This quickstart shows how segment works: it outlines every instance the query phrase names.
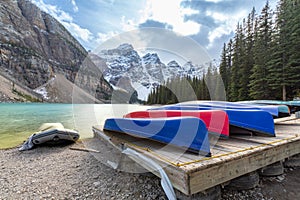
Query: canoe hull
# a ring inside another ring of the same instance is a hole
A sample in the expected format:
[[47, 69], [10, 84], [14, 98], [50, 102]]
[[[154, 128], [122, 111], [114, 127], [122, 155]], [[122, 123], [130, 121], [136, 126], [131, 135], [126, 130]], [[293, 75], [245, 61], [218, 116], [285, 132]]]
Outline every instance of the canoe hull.
[[164, 118], [156, 119], [134, 118], [114, 118], [106, 119], [104, 126], [104, 130], [111, 131], [115, 133], [125, 133], [135, 137], [154, 140], [162, 143], [169, 144], [179, 147], [192, 152], [207, 156], [211, 155], [210, 151], [210, 147], [207, 129], [203, 121], [198, 118], [190, 117], [186, 117], [184, 118]]
[[285, 101], [267, 100], [252, 100], [250, 101], [241, 101], [239, 102], [244, 104], [259, 105], [273, 105], [277, 106], [279, 111], [279, 116], [277, 117], [285, 117], [290, 116], [291, 113], [294, 113], [300, 110], [300, 101], [298, 104], [297, 101], [293, 102], [294, 101]]
[[273, 116], [276, 117], [278, 117], [279, 113], [278, 107], [273, 105], [254, 105], [246, 104], [238, 102], [217, 101], [195, 101], [195, 103], [190, 103], [188, 102], [176, 104], [176, 105], [181, 106], [194, 106], [205, 107], [209, 107], [215, 110], [219, 109], [223, 110], [224, 109], [235, 109], [240, 110], [238, 109], [245, 110], [260, 110], [268, 112]]
[[[273, 119], [272, 115], [268, 112], [260, 110], [256, 110], [236, 109], [222, 109], [228, 114], [229, 120], [229, 122], [230, 126], [234, 126], [254, 132], [254, 133], [269, 136], [275, 136], [274, 120]], [[210, 107], [190, 106], [178, 106], [174, 105], [172, 106], [165, 106], [152, 109], [155, 110], [212, 110], [214, 109]]]
[[229, 136], [229, 125], [228, 116], [225, 112], [220, 110], [202, 111], [186, 111], [166, 110], [150, 110], [146, 111], [138, 111], [129, 113], [123, 116], [126, 118], [153, 118], [174, 117], [196, 117], [202, 120], [205, 124], [207, 128], [209, 133], [226, 138]]

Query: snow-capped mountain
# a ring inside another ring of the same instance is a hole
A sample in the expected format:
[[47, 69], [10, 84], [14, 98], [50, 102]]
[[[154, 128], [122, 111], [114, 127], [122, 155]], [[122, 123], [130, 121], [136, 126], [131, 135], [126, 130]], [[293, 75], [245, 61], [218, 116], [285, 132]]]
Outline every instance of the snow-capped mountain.
[[169, 79], [171, 79], [177, 76], [195, 76], [200, 77], [203, 71], [203, 67], [194, 65], [190, 62], [188, 62], [181, 67], [175, 60], [170, 62], [166, 66], [160, 59], [157, 53], [148, 53], [141, 57], [134, 49], [132, 45], [128, 44], [123, 44], [115, 49], [103, 50], [97, 55], [101, 58], [105, 60], [107, 67], [103, 72], [104, 77], [113, 87], [127, 89], [123, 87], [124, 81], [123, 79], [130, 80], [130, 83], [135, 90], [136, 90], [138, 94], [138, 98], [142, 100], [146, 100], [149, 94], [153, 88], [163, 83]]

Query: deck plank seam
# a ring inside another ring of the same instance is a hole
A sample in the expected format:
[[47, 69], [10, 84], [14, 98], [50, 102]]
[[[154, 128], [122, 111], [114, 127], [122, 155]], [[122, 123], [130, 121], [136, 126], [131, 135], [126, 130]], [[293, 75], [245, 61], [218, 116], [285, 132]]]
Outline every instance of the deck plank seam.
[[183, 163], [177, 162], [177, 163], [170, 160], [158, 154], [149, 148], [141, 147], [137, 145], [131, 143], [127, 143], [129, 146], [140, 149], [140, 150], [149, 152], [151, 154], [158, 157], [160, 159], [174, 166], [179, 167], [186, 166], [192, 164], [198, 163], [202, 161], [216, 159], [214, 158], [219, 158], [231, 155], [237, 154], [243, 152], [252, 150], [263, 147], [268, 146], [273, 147], [277, 146], [274, 144], [279, 143], [286, 141], [292, 140], [298, 137], [297, 133], [295, 136], [274, 141], [268, 143], [264, 143], [260, 145], [252, 147], [250, 147], [235, 151], [209, 157], [205, 157], [200, 159], [187, 162], [181, 162]]

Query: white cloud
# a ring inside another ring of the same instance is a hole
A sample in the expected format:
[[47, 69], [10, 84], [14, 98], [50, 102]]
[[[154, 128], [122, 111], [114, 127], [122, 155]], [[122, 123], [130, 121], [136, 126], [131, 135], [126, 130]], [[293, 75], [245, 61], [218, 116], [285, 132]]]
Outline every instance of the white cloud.
[[[93, 38], [93, 34], [87, 29], [81, 27], [77, 24], [73, 22], [73, 17], [68, 13], [62, 10], [56, 6], [44, 3], [44, 1], [42, 0], [33, 0], [32, 2], [36, 4], [40, 9], [49, 14], [55, 18], [66, 27], [71, 34], [76, 38], [81, 40], [85, 42], [87, 42]], [[71, 0], [72, 5], [74, 10], [78, 10], [75, 0]]]
[[72, 3], [74, 12], [78, 12], [78, 10], [79, 10], [75, 0], [71, 0], [71, 5]]
[[247, 17], [247, 11], [245, 10], [240, 10], [239, 12], [235, 13], [222, 13], [214, 11], [208, 11], [207, 10], [206, 15], [212, 17], [218, 26], [209, 32], [208, 36], [209, 42], [208, 48], [212, 47], [214, 43], [215, 40], [222, 37], [224, 35], [230, 35], [236, 28], [237, 23], [242, 20], [246, 15]]
[[139, 24], [143, 23], [148, 20], [152, 20], [168, 24], [172, 26], [174, 31], [185, 36], [190, 35], [197, 34], [200, 30], [201, 25], [193, 21], [185, 21], [184, 18], [185, 15], [197, 14], [198, 11], [188, 8], [184, 8], [180, 6], [181, 0], [163, 0], [165, 1], [157, 0], [147, 0], [145, 8], [139, 11], [139, 18], [136, 20], [132, 19], [128, 19], [124, 16], [122, 16], [121, 21], [122, 30], [126, 31], [133, 30], [137, 28]]
[[196, 14], [198, 13], [198, 11], [190, 9], [191, 8], [184, 8], [180, 6], [182, 0], [168, 0], [170, 1], [164, 0], [165, 1], [157, 0], [147, 0], [147, 6], [144, 12], [143, 18], [151, 19], [159, 22], [164, 23], [170, 24], [173, 28], [173, 32], [174, 31], [181, 34], [186, 36], [189, 35], [197, 34], [200, 30], [201, 25], [193, 21], [185, 21], [184, 18], [185, 15]]
[[52, 15], [53, 16], [60, 21], [70, 22], [74, 21], [73, 20], [72, 16], [67, 13], [63, 11], [61, 11], [59, 10], [58, 12]]
[[100, 44], [116, 36], [117, 34], [118, 36], [118, 33], [113, 31], [111, 31], [105, 34], [103, 33], [99, 33], [98, 32], [97, 37], [95, 40], [97, 44]]
[[139, 22], [137, 22], [132, 19], [127, 19], [125, 18], [127, 17], [123, 16], [121, 18], [121, 26], [123, 31], [130, 31], [136, 29], [138, 26]]
[[36, 4], [40, 9], [49, 14], [55, 18], [59, 21], [61, 22], [62, 21], [70, 22], [74, 20], [73, 19], [71, 15], [67, 13], [60, 9], [56, 6], [48, 4], [45, 4], [43, 0], [32, 0], [32, 2]]
[[65, 21], [61, 22], [70, 32], [74, 37], [79, 39], [85, 42], [87, 42], [93, 38], [93, 34], [87, 29], [82, 28], [78, 25], [74, 23], [70, 22], [63, 22]]

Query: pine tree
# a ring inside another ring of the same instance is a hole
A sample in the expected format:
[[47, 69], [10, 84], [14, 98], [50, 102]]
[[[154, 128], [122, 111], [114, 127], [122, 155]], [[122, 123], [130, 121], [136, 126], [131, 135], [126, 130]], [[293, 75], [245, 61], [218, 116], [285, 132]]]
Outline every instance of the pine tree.
[[300, 87], [300, 34], [300, 0], [291, 0], [286, 2], [290, 3], [289, 4], [288, 11], [290, 14], [290, 18], [287, 19], [287, 23], [286, 28], [290, 31], [289, 44], [288, 58], [287, 67], [291, 73], [289, 74], [290, 84], [292, 92], [291, 91], [290, 98], [291, 98], [296, 95], [296, 92], [299, 91]]
[[219, 72], [221, 76], [223, 82], [226, 90], [227, 91], [229, 86], [229, 82], [228, 69], [229, 71], [227, 56], [227, 48], [225, 42], [224, 44], [221, 56], [221, 61], [219, 69]]
[[226, 99], [226, 92], [224, 84], [222, 79], [220, 73], [219, 73], [217, 68], [215, 68], [213, 74], [213, 80], [215, 81], [214, 98], [210, 98], [212, 99], [220, 101], [225, 101]]
[[[268, 78], [268, 83], [272, 92], [274, 99], [279, 99], [282, 97], [283, 100], [286, 100], [286, 88], [289, 84], [288, 76], [286, 68], [287, 66], [286, 45], [286, 31], [284, 27], [285, 22], [283, 15], [282, 5], [277, 8], [276, 14], [276, 18], [272, 33], [272, 39], [270, 52], [271, 58], [267, 64], [269, 73]], [[282, 89], [282, 95], [280, 94]]]
[[249, 72], [252, 70], [254, 63], [253, 55], [254, 51], [253, 49], [254, 39], [253, 41], [254, 33], [254, 24], [255, 12], [255, 8], [253, 8], [251, 12], [248, 16], [247, 21], [248, 22], [244, 23], [243, 34], [242, 33], [243, 38], [241, 38], [241, 50], [243, 51], [240, 60], [241, 58], [240, 73], [240, 81], [239, 83], [240, 87], [238, 91], [238, 100], [246, 100], [250, 99], [250, 95], [249, 94], [250, 90], [249, 86], [250, 80]]
[[239, 25], [238, 23], [237, 28], [234, 38], [232, 56], [231, 76], [231, 78], [229, 92], [229, 98], [231, 101], [235, 101], [239, 100], [238, 97], [239, 96], [238, 92], [240, 88], [239, 84], [240, 82], [240, 67], [242, 63], [241, 57], [242, 59], [242, 47], [241, 42], [243, 37], [242, 32], [242, 28], [240, 24]]
[[228, 84], [226, 88], [225, 87], [226, 91], [226, 96], [230, 101], [230, 85], [232, 80], [231, 77], [232, 65], [233, 49], [233, 43], [232, 39], [230, 39], [227, 45], [226, 55], [227, 65], [227, 74]]
[[268, 69], [267, 64], [270, 59], [269, 53], [270, 55], [271, 33], [271, 17], [269, 3], [267, 2], [265, 6], [262, 10], [260, 17], [256, 21], [255, 25], [254, 44], [254, 65], [251, 71], [252, 73], [250, 77], [251, 79], [249, 84], [250, 88], [250, 96], [254, 99], [270, 99], [270, 91], [267, 78], [268, 74]]
[[268, 79], [270, 85], [276, 95], [275, 98], [286, 100], [288, 98], [293, 98], [296, 94], [299, 89], [300, 85], [300, 55], [299, 51], [300, 45], [299, 46], [300, 38], [300, 9], [299, 0], [281, 0], [278, 7], [277, 12], [276, 22], [274, 27], [273, 36], [273, 46], [271, 54], [271, 58], [268, 64], [270, 75]]

